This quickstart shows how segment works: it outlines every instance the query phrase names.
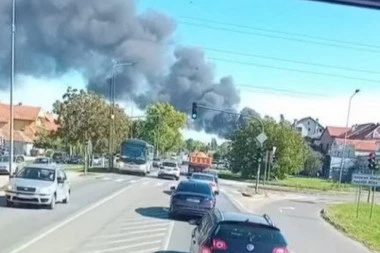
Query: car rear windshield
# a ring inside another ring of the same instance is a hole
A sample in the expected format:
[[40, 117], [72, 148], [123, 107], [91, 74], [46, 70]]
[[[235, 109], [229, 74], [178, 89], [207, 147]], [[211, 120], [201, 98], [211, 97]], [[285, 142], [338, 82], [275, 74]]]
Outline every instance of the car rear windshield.
[[177, 191], [180, 192], [185, 192], [198, 193], [202, 194], [211, 195], [212, 193], [211, 189], [210, 189], [209, 185], [205, 184], [196, 184], [180, 183], [177, 188]]
[[250, 223], [240, 222], [234, 222], [232, 223], [223, 223], [219, 225], [215, 233], [216, 237], [225, 239], [226, 240], [240, 240], [245, 242], [258, 243], [270, 244], [281, 245], [286, 245], [287, 243], [281, 232], [278, 230], [273, 228], [269, 228], [264, 226]]
[[190, 177], [193, 179], [199, 180], [214, 181], [214, 177], [210, 175], [194, 174]]
[[162, 165], [166, 167], [176, 167], [176, 164], [175, 163], [167, 162], [163, 162], [163, 164]]

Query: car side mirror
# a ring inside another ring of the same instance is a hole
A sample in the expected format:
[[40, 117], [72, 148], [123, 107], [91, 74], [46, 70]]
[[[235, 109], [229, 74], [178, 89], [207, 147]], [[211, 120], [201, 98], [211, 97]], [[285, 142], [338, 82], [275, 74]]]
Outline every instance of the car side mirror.
[[189, 224], [192, 225], [199, 226], [200, 224], [200, 220], [198, 219], [191, 219], [193, 220], [189, 220]]
[[171, 186], [170, 189], [171, 191], [175, 191], [176, 187], [175, 186]]
[[60, 184], [64, 183], [64, 179], [60, 177], [58, 177], [57, 180], [58, 184]]

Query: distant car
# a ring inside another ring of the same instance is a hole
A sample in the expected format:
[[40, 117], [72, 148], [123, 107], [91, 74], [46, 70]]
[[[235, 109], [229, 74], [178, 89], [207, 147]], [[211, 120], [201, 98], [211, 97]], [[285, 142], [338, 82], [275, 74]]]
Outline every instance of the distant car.
[[0, 159], [0, 174], [8, 174], [12, 175], [16, 173], [24, 166], [25, 166], [25, 158], [21, 155], [16, 155], [13, 157], [13, 161], [11, 167], [11, 169], [9, 165], [10, 156], [1, 156]]
[[170, 199], [169, 216], [170, 218], [174, 218], [180, 215], [201, 216], [208, 211], [214, 208], [216, 203], [216, 199], [211, 187], [208, 183], [191, 181], [181, 181], [176, 188], [172, 187], [171, 190], [173, 191]]
[[158, 178], [172, 178], [176, 180], [179, 180], [180, 176], [180, 169], [178, 163], [173, 161], [163, 161], [158, 173]]
[[192, 173], [190, 177], [189, 175], [189, 180], [195, 181], [199, 181], [206, 182], [210, 185], [212, 189], [215, 194], [219, 194], [219, 186], [217, 180], [213, 175], [205, 173]]
[[70, 186], [65, 171], [60, 167], [54, 164], [50, 165], [46, 164], [34, 164], [26, 166], [17, 173], [15, 177], [11, 178], [10, 182], [6, 187], [5, 193], [6, 197], [6, 204], [9, 208], [15, 204], [24, 204], [45, 205], [49, 207], [49, 209], [54, 209], [56, 202], [68, 203], [70, 196]]
[[33, 162], [33, 164], [55, 164], [54, 160], [52, 158], [46, 157], [38, 157], [40, 158], [36, 158]]
[[153, 167], [159, 168], [160, 166], [161, 168], [162, 163], [160, 158], [154, 158], [153, 161]]
[[217, 170], [213, 169], [206, 169], [201, 172], [203, 173], [210, 174], [214, 176], [217, 180], [216, 179], [217, 183], [219, 178]]
[[190, 249], [190, 253], [197, 253], [201, 252], [214, 253], [245, 252], [270, 253], [289, 253], [288, 244], [280, 229], [274, 225], [268, 215], [259, 215], [235, 212], [222, 212], [217, 208], [205, 214], [201, 220], [191, 220], [189, 224], [196, 225], [191, 235]]

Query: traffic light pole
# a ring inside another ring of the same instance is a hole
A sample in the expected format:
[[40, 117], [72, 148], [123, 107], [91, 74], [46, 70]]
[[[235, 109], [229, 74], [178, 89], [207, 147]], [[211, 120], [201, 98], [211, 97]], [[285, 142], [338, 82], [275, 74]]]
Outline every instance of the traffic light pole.
[[[260, 175], [261, 171], [261, 166], [262, 160], [261, 160], [259, 161], [258, 162], [258, 166], [256, 178], [255, 193], [257, 194], [259, 190]], [[262, 151], [263, 145], [263, 143], [260, 142], [260, 148]]]

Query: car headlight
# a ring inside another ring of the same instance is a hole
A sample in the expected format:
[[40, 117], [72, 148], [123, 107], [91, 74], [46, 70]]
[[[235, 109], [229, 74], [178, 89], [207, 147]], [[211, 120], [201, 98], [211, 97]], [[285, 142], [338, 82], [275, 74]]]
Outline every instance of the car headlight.
[[53, 192], [51, 188], [41, 188], [39, 191], [40, 194], [48, 195], [52, 193]]
[[13, 188], [12, 184], [8, 184], [6, 187], [7, 192], [8, 191], [12, 191], [13, 189]]

